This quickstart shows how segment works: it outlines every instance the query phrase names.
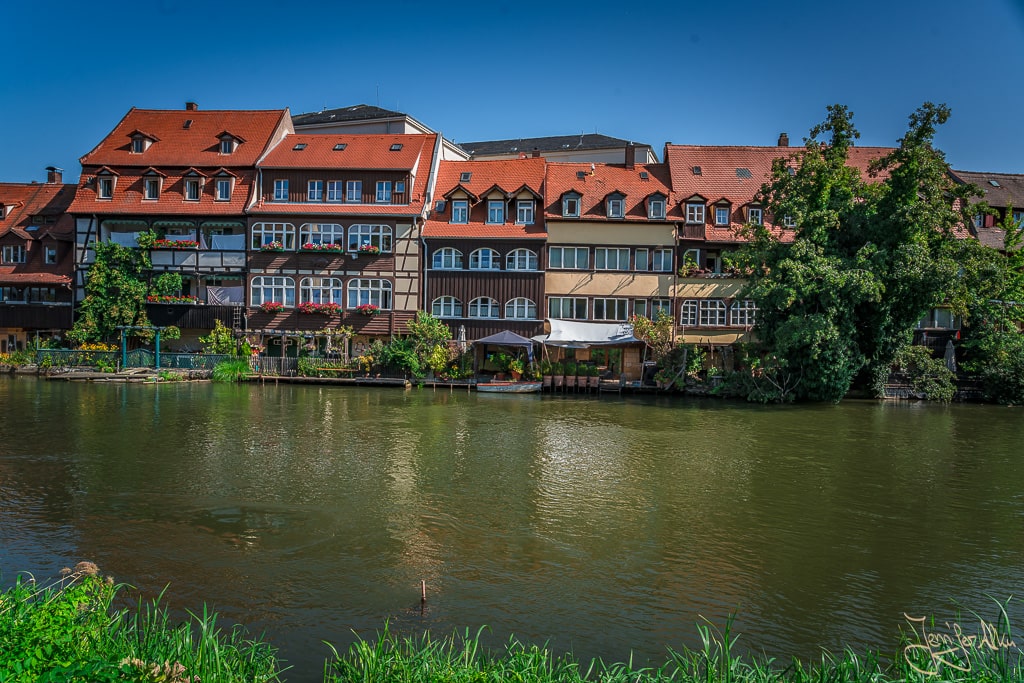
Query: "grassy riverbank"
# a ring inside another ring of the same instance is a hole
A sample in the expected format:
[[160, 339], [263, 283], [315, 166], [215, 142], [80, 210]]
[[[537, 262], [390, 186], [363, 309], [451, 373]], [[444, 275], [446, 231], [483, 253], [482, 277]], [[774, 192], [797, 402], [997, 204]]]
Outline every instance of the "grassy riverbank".
[[[848, 652], [812, 663], [748, 658], [734, 654], [735, 635], [706, 626], [697, 626], [702, 645], [696, 649], [668, 650], [663, 666], [637, 669], [627, 663], [578, 662], [570, 655], [556, 655], [543, 646], [522, 644], [513, 639], [499, 652], [488, 651], [481, 643], [480, 632], [433, 639], [430, 635], [403, 637], [385, 630], [372, 639], [358, 641], [324, 663], [324, 683], [425, 683], [429, 682], [532, 683], [669, 683], [833, 683], [919, 681], [1024, 681], [1021, 656], [1004, 613], [998, 625], [978, 620], [977, 633], [953, 624], [913, 623], [907, 640], [888, 657]], [[137, 681], [155, 683], [218, 683], [287, 681], [287, 671], [270, 644], [250, 637], [242, 628], [221, 629], [214, 613], [191, 613], [187, 621], [173, 624], [159, 601], [128, 603], [126, 588], [102, 577], [92, 563], [82, 563], [45, 587], [24, 579], [0, 595], [0, 683]]]

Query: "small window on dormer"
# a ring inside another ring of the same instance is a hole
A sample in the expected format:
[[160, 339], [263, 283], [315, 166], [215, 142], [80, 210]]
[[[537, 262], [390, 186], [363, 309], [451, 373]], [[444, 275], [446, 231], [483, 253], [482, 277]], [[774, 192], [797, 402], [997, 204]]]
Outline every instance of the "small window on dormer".
[[145, 150], [145, 142], [144, 138], [137, 137], [132, 140], [132, 152], [138, 154], [142, 154]]
[[143, 199], [148, 200], [159, 200], [161, 180], [159, 177], [146, 177], [143, 181]]
[[216, 181], [216, 195], [215, 199], [218, 201], [228, 201], [231, 197], [233, 186], [233, 179], [229, 177], [227, 178], [218, 178]]
[[220, 141], [220, 154], [228, 155], [233, 153], [235, 146], [235, 139], [229, 136], [223, 136]]
[[97, 197], [100, 199], [111, 199], [113, 195], [115, 178], [108, 176], [102, 176], [97, 178]]
[[661, 197], [651, 197], [648, 202], [648, 217], [653, 220], [665, 219], [665, 199]]
[[624, 218], [624, 199], [620, 197], [611, 197], [607, 199], [607, 218]]
[[761, 225], [763, 222], [763, 213], [762, 208], [753, 206], [748, 208], [748, 223], [755, 225]]
[[199, 201], [201, 192], [200, 187], [200, 180], [197, 178], [186, 178], [184, 182], [185, 192], [185, 200], [190, 201]]
[[699, 224], [705, 222], [705, 205], [701, 203], [689, 202], [686, 206], [686, 222], [689, 224]]
[[53, 265], [57, 263], [58, 252], [56, 246], [46, 246], [44, 249], [44, 263], [48, 265]]
[[580, 199], [579, 195], [573, 194], [569, 194], [562, 197], [562, 217], [580, 217]]
[[727, 205], [717, 205], [715, 208], [715, 225], [720, 226], [725, 226], [730, 224], [730, 207]]

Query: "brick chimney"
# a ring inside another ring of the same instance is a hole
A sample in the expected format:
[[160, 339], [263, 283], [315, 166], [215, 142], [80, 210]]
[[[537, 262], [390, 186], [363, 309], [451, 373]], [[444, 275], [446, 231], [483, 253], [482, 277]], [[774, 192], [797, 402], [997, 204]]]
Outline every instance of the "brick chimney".
[[632, 142], [628, 142], [625, 148], [625, 166], [627, 170], [631, 170], [635, 169], [636, 161], [636, 147]]
[[186, 111], [197, 111], [198, 109], [198, 104], [195, 102], [186, 102], [185, 107]]
[[52, 166], [48, 166], [50, 167], [46, 167], [47, 173], [47, 184], [62, 184], [62, 169]]
[[541, 156], [539, 148], [535, 147], [532, 151], [532, 157], [534, 158], [538, 158]]
[[777, 145], [781, 147], [789, 147], [789, 140], [788, 135], [785, 131], [779, 134], [778, 141]]

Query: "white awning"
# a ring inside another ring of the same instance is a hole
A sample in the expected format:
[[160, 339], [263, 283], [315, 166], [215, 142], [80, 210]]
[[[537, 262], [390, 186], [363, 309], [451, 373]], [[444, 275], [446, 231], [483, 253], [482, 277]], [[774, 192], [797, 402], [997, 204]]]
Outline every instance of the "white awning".
[[601, 346], [618, 345], [641, 342], [633, 336], [633, 328], [631, 324], [625, 323], [593, 323], [556, 319], [547, 319], [551, 330], [549, 334], [536, 336], [533, 340], [545, 345], [569, 348], [587, 348], [591, 346]]

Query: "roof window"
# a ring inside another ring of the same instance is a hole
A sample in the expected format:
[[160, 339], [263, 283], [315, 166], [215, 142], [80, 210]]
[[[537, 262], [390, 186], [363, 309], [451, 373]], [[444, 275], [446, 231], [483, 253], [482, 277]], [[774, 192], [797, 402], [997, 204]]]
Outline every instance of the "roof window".
[[996, 187], [1000, 187], [1000, 183], [998, 181], [989, 179], [991, 180], [988, 181], [991, 186]]
[[460, 176], [460, 183], [471, 182], [472, 172], [462, 172]]
[[752, 174], [750, 170], [746, 168], [736, 168], [735, 171], [736, 177], [742, 179], [748, 179], [752, 178]]
[[692, 170], [693, 175], [697, 175], [698, 176], [702, 175], [702, 167], [700, 166], [694, 166], [693, 165]]
[[333, 150], [336, 151], [343, 151], [346, 149], [347, 145], [346, 143], [338, 143], [334, 145]]
[[307, 145], [306, 143], [298, 143], [293, 146], [293, 151], [302, 151], [306, 149]]
[[390, 151], [401, 151], [403, 147], [403, 143], [395, 143], [390, 146]]
[[193, 123], [193, 119], [186, 119], [183, 124], [183, 129], [189, 129]]
[[641, 171], [639, 174], [640, 179], [646, 180], [649, 179], [649, 173], [646, 171]]
[[577, 179], [581, 180], [585, 179], [587, 175], [586, 171], [577, 171], [576, 175]]

